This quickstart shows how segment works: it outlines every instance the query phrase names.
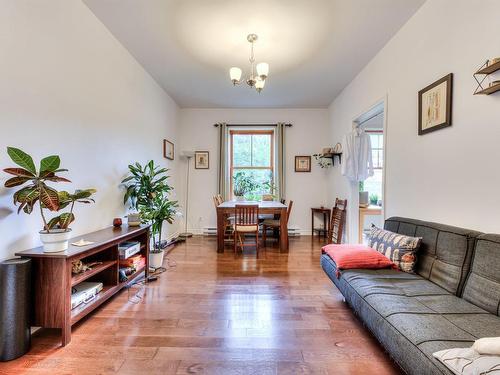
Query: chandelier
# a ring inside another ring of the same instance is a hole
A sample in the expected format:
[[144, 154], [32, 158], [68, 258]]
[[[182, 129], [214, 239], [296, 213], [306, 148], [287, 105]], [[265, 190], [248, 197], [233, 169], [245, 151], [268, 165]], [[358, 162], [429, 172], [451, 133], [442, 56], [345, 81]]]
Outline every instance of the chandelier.
[[[254, 43], [257, 41], [258, 37], [256, 34], [249, 34], [247, 37], [248, 42], [251, 44], [250, 56], [249, 60], [250, 64], [250, 73], [249, 77], [245, 80], [247, 84], [251, 87], [255, 87], [256, 91], [260, 93], [264, 87], [266, 78], [267, 78], [269, 70], [269, 65], [264, 62], [259, 63], [255, 65], [254, 48]], [[231, 82], [236, 85], [241, 83], [242, 70], [237, 67], [231, 67], [229, 71]]]

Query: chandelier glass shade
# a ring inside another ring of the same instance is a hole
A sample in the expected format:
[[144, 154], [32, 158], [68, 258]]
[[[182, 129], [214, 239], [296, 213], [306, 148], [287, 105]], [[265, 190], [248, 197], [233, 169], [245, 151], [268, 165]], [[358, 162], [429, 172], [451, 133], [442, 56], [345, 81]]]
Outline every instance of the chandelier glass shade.
[[[250, 74], [246, 80], [244, 80], [250, 87], [255, 88], [257, 92], [261, 92], [265, 85], [265, 80], [267, 79], [269, 72], [269, 64], [265, 62], [261, 62], [255, 65], [254, 48], [254, 43], [257, 41], [258, 37], [256, 34], [249, 34], [247, 37], [248, 42], [251, 44], [250, 56], [249, 60], [250, 64]], [[243, 82], [242, 77], [242, 70], [238, 67], [231, 67], [229, 71], [230, 79], [234, 86]]]

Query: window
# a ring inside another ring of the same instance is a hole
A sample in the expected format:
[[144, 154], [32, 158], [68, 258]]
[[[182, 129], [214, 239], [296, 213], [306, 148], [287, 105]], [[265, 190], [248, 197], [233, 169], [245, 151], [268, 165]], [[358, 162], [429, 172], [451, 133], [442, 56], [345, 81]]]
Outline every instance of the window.
[[371, 204], [375, 204], [375, 197], [377, 201], [384, 199], [383, 198], [382, 194], [384, 155], [383, 150], [384, 142], [383, 138], [384, 136], [382, 130], [374, 130], [366, 129], [366, 133], [369, 134], [372, 148], [372, 158], [374, 170], [374, 176], [367, 178], [364, 182], [364, 190], [369, 192]]
[[251, 200], [260, 200], [262, 194], [266, 194], [270, 193], [270, 184], [274, 179], [274, 132], [270, 130], [230, 130], [230, 183], [232, 196], [234, 196], [233, 191], [233, 177], [238, 172], [242, 172], [246, 175], [251, 176], [253, 180], [258, 186], [254, 191], [245, 195], [245, 198]]

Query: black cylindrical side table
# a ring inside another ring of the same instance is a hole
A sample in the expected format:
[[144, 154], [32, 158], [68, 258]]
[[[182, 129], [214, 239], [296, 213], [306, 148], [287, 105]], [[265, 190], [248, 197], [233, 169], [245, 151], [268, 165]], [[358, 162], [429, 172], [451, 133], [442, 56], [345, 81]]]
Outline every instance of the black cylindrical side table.
[[20, 357], [29, 351], [31, 343], [30, 322], [31, 286], [31, 259], [16, 258], [0, 262], [0, 361], [8, 361]]

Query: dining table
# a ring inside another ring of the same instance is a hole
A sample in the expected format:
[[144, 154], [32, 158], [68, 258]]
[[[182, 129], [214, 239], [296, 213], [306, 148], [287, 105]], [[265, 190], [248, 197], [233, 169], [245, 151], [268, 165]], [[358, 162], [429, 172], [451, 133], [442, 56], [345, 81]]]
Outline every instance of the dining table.
[[253, 205], [257, 204], [259, 207], [259, 215], [279, 215], [280, 225], [280, 251], [282, 250], [286, 251], [289, 247], [287, 221], [287, 206], [278, 201], [226, 201], [217, 206], [217, 252], [224, 252], [224, 239], [226, 218], [235, 214], [235, 205]]

